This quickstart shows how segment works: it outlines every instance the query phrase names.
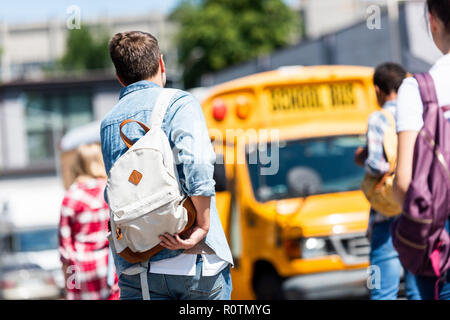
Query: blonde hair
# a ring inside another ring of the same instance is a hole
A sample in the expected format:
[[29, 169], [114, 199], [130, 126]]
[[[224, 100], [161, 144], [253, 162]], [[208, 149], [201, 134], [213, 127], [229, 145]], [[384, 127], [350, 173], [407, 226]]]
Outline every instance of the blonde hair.
[[75, 179], [76, 179], [82, 176], [86, 177], [97, 178], [107, 178], [105, 168], [103, 162], [101, 149], [98, 144], [86, 144], [78, 147], [76, 150], [73, 168], [73, 172]]

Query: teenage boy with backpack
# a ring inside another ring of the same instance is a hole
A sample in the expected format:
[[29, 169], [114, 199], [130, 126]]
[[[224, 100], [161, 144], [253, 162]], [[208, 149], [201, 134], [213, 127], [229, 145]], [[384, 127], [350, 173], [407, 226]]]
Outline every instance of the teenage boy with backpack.
[[[395, 122], [394, 117], [396, 110], [397, 91], [407, 74], [400, 65], [392, 63], [385, 63], [376, 68], [373, 79], [378, 103], [383, 109], [374, 113], [368, 118], [367, 147], [358, 149], [355, 155], [355, 162], [359, 165], [365, 167], [366, 173], [365, 181], [374, 181], [374, 188], [384, 178], [389, 178], [390, 173], [395, 167], [395, 156], [390, 156], [386, 149], [396, 150], [396, 146], [388, 148], [390, 144], [395, 144]], [[379, 270], [373, 274], [380, 277], [379, 281], [375, 281], [370, 289], [370, 296], [372, 300], [394, 300], [398, 298], [399, 285], [402, 269], [397, 253], [393, 246], [389, 230], [391, 224], [395, 218], [385, 213], [393, 208], [383, 208], [383, 204], [376, 203], [369, 197], [371, 204], [368, 232], [371, 246], [370, 257], [370, 265]], [[420, 300], [415, 278], [412, 274], [405, 271], [404, 275], [407, 300]], [[394, 136], [387, 134], [393, 132]], [[363, 182], [363, 191], [365, 183]]]
[[[136, 271], [142, 264], [131, 263], [120, 256], [112, 242], [111, 247], [119, 282], [120, 299], [213, 299], [230, 299], [232, 287], [230, 272], [230, 266], [233, 262], [230, 250], [216, 209], [213, 170], [215, 156], [208, 133], [201, 107], [191, 94], [179, 90], [168, 103], [167, 110], [162, 115], [160, 127], [167, 137], [173, 152], [176, 167], [175, 174], [184, 194], [190, 197], [197, 213], [195, 223], [186, 235], [170, 234], [160, 234], [160, 244], [164, 249], [151, 257], [145, 264], [148, 271], [147, 281], [143, 282]], [[164, 62], [156, 38], [145, 32], [134, 31], [115, 34], [109, 45], [110, 55], [115, 67], [118, 80], [123, 86], [118, 103], [105, 117], [101, 126], [101, 143], [106, 172], [109, 173], [114, 164], [127, 150], [127, 144], [121, 139], [121, 131], [129, 142], [134, 142], [144, 136], [145, 131], [135, 123], [130, 123], [120, 129], [120, 125], [124, 120], [131, 119], [149, 125], [153, 109], [159, 95], [163, 93], [166, 80]], [[161, 172], [154, 172], [155, 177]], [[139, 183], [139, 179], [131, 182]]]

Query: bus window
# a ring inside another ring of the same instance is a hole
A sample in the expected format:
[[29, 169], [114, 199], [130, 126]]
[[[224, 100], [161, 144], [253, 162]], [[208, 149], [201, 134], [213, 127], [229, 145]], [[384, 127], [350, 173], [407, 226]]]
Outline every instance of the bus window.
[[[356, 148], [365, 144], [365, 136], [347, 136], [326, 137], [289, 141], [279, 149], [279, 162], [283, 164], [275, 175], [260, 175], [260, 164], [249, 164], [249, 171], [256, 200], [262, 202], [321, 194], [358, 190], [364, 175], [364, 170], [354, 164], [353, 158]], [[247, 153], [247, 163], [251, 155]]]

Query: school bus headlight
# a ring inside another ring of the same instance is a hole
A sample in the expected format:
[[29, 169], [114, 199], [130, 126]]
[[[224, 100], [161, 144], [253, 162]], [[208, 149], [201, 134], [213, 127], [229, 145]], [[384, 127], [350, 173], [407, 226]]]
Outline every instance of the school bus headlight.
[[236, 100], [236, 113], [237, 117], [243, 120], [247, 118], [249, 116], [250, 110], [250, 104], [248, 99], [244, 96], [239, 96]]
[[312, 238], [292, 239], [288, 239], [284, 240], [283, 245], [285, 251], [288, 257], [292, 259], [304, 258], [305, 259], [311, 258], [315, 258], [327, 256], [335, 254], [335, 251], [330, 240], [328, 238], [316, 237], [310, 237]]
[[310, 238], [306, 238], [301, 240], [301, 246], [302, 258], [314, 258], [326, 256], [331, 255], [336, 253], [332, 245], [330, 240], [326, 238], [312, 237]]

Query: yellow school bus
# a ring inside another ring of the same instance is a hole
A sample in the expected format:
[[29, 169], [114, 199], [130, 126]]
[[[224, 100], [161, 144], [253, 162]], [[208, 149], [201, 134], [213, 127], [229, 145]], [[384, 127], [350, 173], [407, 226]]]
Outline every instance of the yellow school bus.
[[232, 271], [233, 299], [308, 299], [361, 297], [367, 294], [369, 244], [365, 234], [368, 225], [369, 205], [359, 188], [365, 171], [353, 163], [354, 151], [365, 143], [368, 116], [378, 109], [375, 92], [372, 84], [373, 68], [358, 66], [293, 66], [240, 78], [212, 88], [201, 104], [218, 159], [215, 172], [216, 184], [216, 204], [236, 263]]

